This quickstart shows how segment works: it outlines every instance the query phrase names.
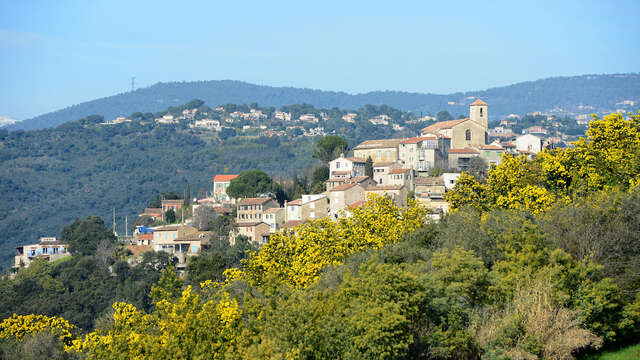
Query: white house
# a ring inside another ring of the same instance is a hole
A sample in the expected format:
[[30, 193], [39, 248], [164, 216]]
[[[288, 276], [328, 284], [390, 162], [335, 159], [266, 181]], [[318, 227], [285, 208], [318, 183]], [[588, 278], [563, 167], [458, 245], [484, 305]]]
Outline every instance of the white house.
[[525, 152], [530, 152], [535, 154], [539, 153], [542, 149], [542, 141], [540, 137], [530, 134], [525, 134], [527, 135], [522, 135], [516, 138], [514, 142], [518, 151]]

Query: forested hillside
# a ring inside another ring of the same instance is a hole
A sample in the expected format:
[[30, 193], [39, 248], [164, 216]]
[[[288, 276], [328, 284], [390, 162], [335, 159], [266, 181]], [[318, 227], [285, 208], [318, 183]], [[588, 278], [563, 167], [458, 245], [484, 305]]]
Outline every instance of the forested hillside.
[[276, 106], [306, 103], [323, 108], [335, 107], [353, 109], [369, 104], [379, 105], [385, 104], [402, 110], [434, 114], [441, 110], [446, 110], [455, 115], [468, 113], [468, 104], [472, 101], [471, 97], [480, 97], [490, 105], [490, 116], [492, 120], [513, 113], [520, 115], [537, 111], [553, 112], [556, 116], [608, 112], [627, 107], [621, 101], [630, 100], [640, 104], [640, 74], [620, 74], [616, 75], [592, 75], [551, 78], [484, 90], [445, 95], [413, 93], [394, 91], [378, 91], [361, 94], [349, 94], [341, 92], [257, 85], [236, 81], [208, 81], [159, 83], [149, 87], [79, 104], [8, 126], [9, 130], [54, 127], [64, 122], [71, 121], [93, 114], [103, 114], [107, 120], [139, 111], [154, 112], [198, 98], [211, 105], [230, 103], [258, 103], [263, 106]]

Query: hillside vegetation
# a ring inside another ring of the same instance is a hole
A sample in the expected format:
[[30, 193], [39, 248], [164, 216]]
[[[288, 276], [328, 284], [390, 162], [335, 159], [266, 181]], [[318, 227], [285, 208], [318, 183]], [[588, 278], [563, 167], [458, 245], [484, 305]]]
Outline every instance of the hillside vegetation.
[[[150, 258], [132, 267], [113, 253], [73, 254], [73, 260], [57, 265], [46, 264], [21, 270], [15, 278], [0, 281], [0, 309], [7, 309], [0, 325], [0, 355], [13, 360], [33, 354], [32, 343], [48, 358], [118, 359], [123, 358], [154, 359], [338, 359], [571, 359], [585, 352], [626, 343], [640, 337], [640, 129], [640, 114], [626, 119], [616, 113], [591, 123], [586, 137], [572, 148], [541, 152], [537, 159], [510, 158], [490, 170], [486, 182], [468, 177], [457, 182], [450, 200], [455, 209], [438, 223], [426, 220], [427, 209], [412, 201], [401, 210], [387, 197], [372, 196], [361, 208], [351, 209], [351, 215], [334, 222], [322, 218], [276, 234], [260, 249], [233, 249], [216, 241], [208, 252], [192, 259], [183, 279], [164, 263], [157, 283], [150, 286], [147, 297], [141, 296], [149, 280], [139, 279], [142, 291], [128, 291], [138, 272], [144, 276]], [[44, 304], [51, 293], [72, 303], [103, 288], [102, 283], [75, 279], [75, 287], [60, 273], [81, 277], [84, 272], [68, 271], [72, 267], [92, 269], [111, 279], [108, 287], [121, 290], [117, 297], [107, 292], [92, 314], [102, 313], [91, 327], [84, 312], [53, 307], [41, 315], [29, 314], [31, 308], [14, 299], [32, 294]], [[100, 308], [113, 299], [112, 310]], [[112, 261], [90, 264], [110, 256]], [[105, 268], [113, 262], [111, 277]], [[104, 225], [94, 223], [106, 236]], [[81, 227], [72, 225], [66, 235]]]
[[357, 109], [367, 104], [380, 105], [385, 104], [399, 109], [416, 113], [435, 113], [441, 110], [446, 110], [455, 115], [468, 113], [469, 97], [480, 97], [491, 105], [490, 119], [500, 118], [513, 113], [521, 115], [537, 111], [564, 110], [558, 115], [569, 115], [610, 112], [625, 107], [617, 103], [630, 99], [640, 104], [640, 74], [619, 74], [615, 75], [589, 75], [570, 77], [559, 77], [521, 83], [479, 91], [471, 91], [446, 95], [411, 93], [396, 91], [378, 91], [361, 94], [349, 94], [342, 92], [326, 91], [288, 87], [273, 87], [226, 80], [222, 81], [206, 81], [159, 83], [149, 87], [79, 104], [8, 126], [8, 130], [25, 129], [38, 129], [52, 127], [93, 114], [103, 114], [107, 120], [139, 111], [154, 112], [198, 98], [212, 105], [229, 103], [246, 104], [257, 102], [264, 106], [280, 107], [284, 105], [306, 103], [321, 108], [333, 108]]

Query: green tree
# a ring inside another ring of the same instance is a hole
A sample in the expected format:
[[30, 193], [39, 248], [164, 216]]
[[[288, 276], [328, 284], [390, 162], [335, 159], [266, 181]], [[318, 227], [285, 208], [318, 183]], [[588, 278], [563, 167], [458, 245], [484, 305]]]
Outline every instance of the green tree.
[[176, 222], [176, 215], [173, 209], [170, 209], [165, 212], [165, 221], [170, 224], [172, 224]]
[[189, 206], [191, 202], [190, 186], [188, 182], [187, 183], [185, 188], [184, 197], [184, 206]]
[[447, 111], [445, 110], [441, 110], [443, 111], [439, 111], [436, 115], [436, 120], [440, 122], [441, 121], [447, 121], [452, 120], [454, 119], [452, 115]]
[[279, 185], [273, 181], [274, 180], [261, 170], [249, 170], [243, 172], [236, 178], [230, 181], [230, 184], [226, 191], [229, 196], [233, 198], [254, 197], [261, 195], [273, 196], [279, 187]]
[[368, 156], [365, 163], [365, 175], [373, 179], [373, 161], [371, 157], [372, 156]]
[[329, 135], [320, 139], [316, 145], [316, 148], [312, 156], [317, 159], [323, 162], [327, 163], [336, 158], [340, 156], [340, 154], [346, 152], [348, 144], [346, 139], [340, 136], [336, 135]]
[[114, 244], [116, 240], [112, 229], [106, 227], [101, 217], [97, 216], [89, 216], [82, 219], [78, 218], [70, 225], [62, 228], [61, 241], [68, 244], [71, 253], [83, 255], [91, 255], [95, 253], [99, 244]]

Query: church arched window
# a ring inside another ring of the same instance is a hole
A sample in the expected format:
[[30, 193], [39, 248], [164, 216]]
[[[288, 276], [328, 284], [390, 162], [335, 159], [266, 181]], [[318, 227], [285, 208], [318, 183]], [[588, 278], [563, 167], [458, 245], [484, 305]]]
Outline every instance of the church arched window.
[[465, 132], [465, 139], [468, 141], [472, 140], [471, 139], [471, 132], [468, 128]]
[[480, 117], [484, 116], [483, 115], [483, 109], [481, 106], [480, 111]]

